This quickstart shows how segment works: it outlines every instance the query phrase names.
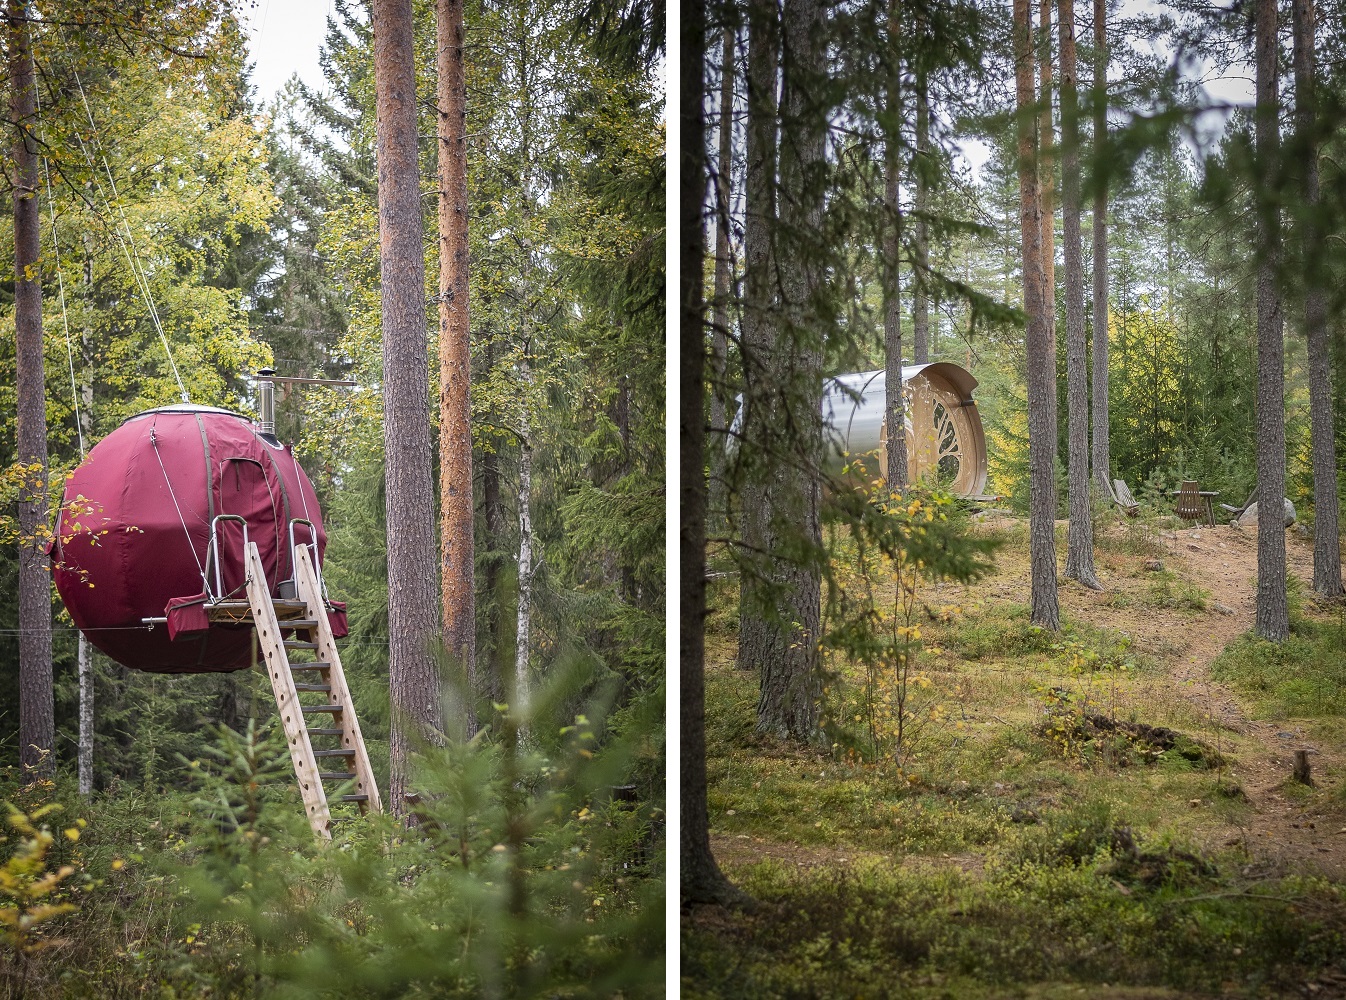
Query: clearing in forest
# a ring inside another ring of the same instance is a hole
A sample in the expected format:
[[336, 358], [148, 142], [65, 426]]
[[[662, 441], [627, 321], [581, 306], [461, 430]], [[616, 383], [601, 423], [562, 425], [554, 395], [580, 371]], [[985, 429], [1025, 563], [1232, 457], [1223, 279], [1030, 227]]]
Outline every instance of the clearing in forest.
[[[700, 908], [683, 920], [683, 989], [687, 996], [1046, 997], [1346, 996], [1346, 737], [1346, 606], [1318, 606], [1311, 597], [1312, 545], [1293, 530], [1287, 534], [1293, 634], [1280, 648], [1252, 638], [1257, 532], [1228, 526], [1195, 528], [1160, 519], [1100, 524], [1096, 555], [1103, 593], [1061, 581], [1062, 634], [1048, 634], [1028, 624], [1027, 522], [993, 515], [974, 528], [1005, 538], [992, 575], [971, 586], [923, 586], [918, 600], [923, 651], [907, 684], [902, 747], [894, 746], [892, 684], [867, 700], [864, 670], [831, 659], [824, 706], [830, 745], [799, 751], [755, 735], [756, 678], [735, 668], [736, 580], [721, 582], [709, 621], [706, 725], [712, 846], [725, 873], [759, 902], [750, 913]], [[1291, 779], [1299, 750], [1308, 751], [1312, 787]], [[884, 740], [875, 754], [868, 733], [872, 709]]]

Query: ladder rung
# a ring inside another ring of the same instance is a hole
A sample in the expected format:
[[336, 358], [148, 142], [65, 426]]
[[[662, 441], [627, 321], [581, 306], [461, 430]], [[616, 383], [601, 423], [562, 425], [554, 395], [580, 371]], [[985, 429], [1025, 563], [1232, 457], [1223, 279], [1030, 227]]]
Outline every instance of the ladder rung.
[[304, 663], [290, 663], [291, 672], [300, 671], [321, 670], [330, 668], [330, 663], [323, 661], [315, 661]]
[[320, 780], [348, 780], [356, 778], [355, 772], [320, 772], [319, 775]]
[[340, 728], [310, 728], [307, 730], [310, 735], [325, 736], [343, 736], [346, 732]]
[[303, 692], [317, 692], [330, 693], [332, 689], [330, 684], [295, 683], [295, 687], [296, 691]]
[[302, 712], [305, 714], [328, 713], [333, 713], [344, 712], [344, 706], [340, 705], [328, 704], [330, 705], [306, 706], [302, 706]]
[[279, 624], [281, 628], [286, 629], [309, 630], [317, 627], [318, 623], [316, 619], [305, 619], [295, 619], [281, 620]]
[[[356, 755], [356, 750], [352, 749], [341, 749], [337, 750], [314, 750], [314, 757], [351, 757]], [[339, 733], [341, 730], [335, 730], [334, 733]], [[314, 733], [314, 730], [309, 731]]]
[[318, 644], [316, 642], [287, 639], [282, 644], [288, 649], [316, 649]]
[[370, 797], [366, 794], [347, 794], [338, 796], [337, 795], [336, 800], [342, 802], [367, 802]]

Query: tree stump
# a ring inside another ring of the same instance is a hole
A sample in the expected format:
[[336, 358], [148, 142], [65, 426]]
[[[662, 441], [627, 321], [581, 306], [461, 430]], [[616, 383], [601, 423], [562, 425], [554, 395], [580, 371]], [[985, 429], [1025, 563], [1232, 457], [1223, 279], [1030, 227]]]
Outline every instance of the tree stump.
[[1293, 779], [1297, 782], [1310, 787], [1314, 786], [1308, 757], [1309, 751], [1305, 749], [1295, 750], [1295, 758], [1293, 772]]

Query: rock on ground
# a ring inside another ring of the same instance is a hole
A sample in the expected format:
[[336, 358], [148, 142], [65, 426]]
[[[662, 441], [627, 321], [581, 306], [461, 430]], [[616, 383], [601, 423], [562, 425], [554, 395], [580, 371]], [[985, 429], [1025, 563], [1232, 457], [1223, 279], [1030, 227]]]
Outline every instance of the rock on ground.
[[[1255, 527], [1257, 523], [1258, 511], [1258, 502], [1253, 502], [1234, 523], [1242, 527]], [[1290, 499], [1284, 498], [1284, 526], [1288, 528], [1296, 522], [1297, 518], [1296, 509]]]

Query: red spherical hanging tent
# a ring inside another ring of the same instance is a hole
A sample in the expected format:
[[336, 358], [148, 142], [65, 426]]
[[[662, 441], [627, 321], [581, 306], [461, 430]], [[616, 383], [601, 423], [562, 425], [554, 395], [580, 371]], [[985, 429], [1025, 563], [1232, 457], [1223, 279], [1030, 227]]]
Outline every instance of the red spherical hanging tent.
[[[247, 417], [222, 409], [185, 403], [145, 411], [131, 417], [98, 444], [67, 482], [58, 530], [50, 550], [56, 586], [75, 623], [95, 646], [128, 668], [165, 673], [223, 672], [246, 668], [252, 664], [252, 623], [212, 621], [207, 610], [229, 602], [246, 602], [243, 540], [256, 543], [272, 597], [293, 596], [294, 545], [311, 545], [320, 566], [327, 541], [316, 493], [290, 449], [257, 429]], [[327, 613], [336, 635], [346, 634], [343, 606], [332, 603]]]

